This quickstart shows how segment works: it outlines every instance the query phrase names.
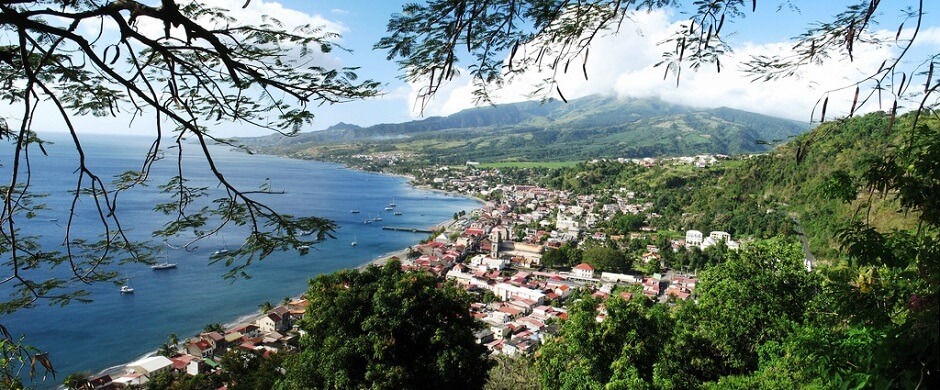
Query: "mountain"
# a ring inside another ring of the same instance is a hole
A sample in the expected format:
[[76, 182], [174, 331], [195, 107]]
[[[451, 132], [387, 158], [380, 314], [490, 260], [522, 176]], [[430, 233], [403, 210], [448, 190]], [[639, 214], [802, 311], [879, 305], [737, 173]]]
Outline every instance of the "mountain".
[[642, 157], [668, 155], [687, 155], [703, 153], [736, 154], [768, 151], [771, 143], [778, 143], [809, 129], [807, 124], [728, 108], [702, 109], [669, 103], [655, 98], [618, 98], [595, 95], [565, 102], [554, 100], [539, 102], [532, 101], [468, 109], [445, 117], [433, 117], [398, 124], [382, 124], [366, 127], [343, 123], [339, 123], [324, 130], [304, 133], [291, 137], [276, 135], [239, 140], [243, 144], [259, 151], [281, 154], [298, 154], [318, 158], [339, 158], [354, 154], [396, 151], [421, 154], [443, 163], [461, 163], [467, 160], [490, 161], [544, 161], [581, 160], [604, 157]]

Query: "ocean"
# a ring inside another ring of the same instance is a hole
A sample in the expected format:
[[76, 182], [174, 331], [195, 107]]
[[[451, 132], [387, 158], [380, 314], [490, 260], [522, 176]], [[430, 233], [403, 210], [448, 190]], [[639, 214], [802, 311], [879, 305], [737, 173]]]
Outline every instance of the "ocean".
[[[210, 146], [216, 163], [227, 176], [242, 189], [254, 189], [266, 184], [281, 195], [262, 195], [261, 199], [283, 213], [326, 217], [338, 223], [334, 238], [317, 244], [304, 257], [295, 252], [278, 252], [248, 268], [251, 279], [223, 280], [224, 266], [208, 264], [209, 255], [216, 250], [236, 247], [244, 237], [240, 232], [226, 232], [203, 241], [188, 250], [167, 248], [161, 255], [178, 267], [157, 272], [144, 265], [127, 265], [116, 268], [129, 279], [136, 293], [120, 295], [117, 285], [102, 284], [84, 287], [92, 292], [93, 303], [73, 303], [64, 307], [43, 304], [0, 317], [0, 322], [15, 336], [25, 336], [24, 342], [47, 352], [59, 375], [35, 385], [39, 387], [54, 387], [70, 373], [81, 371], [96, 372], [137, 359], [157, 349], [173, 332], [182, 339], [194, 335], [211, 323], [231, 323], [259, 312], [259, 305], [267, 301], [274, 303], [304, 293], [309, 278], [345, 268], [352, 268], [419, 242], [428, 235], [382, 230], [383, 225], [426, 228], [452, 218], [454, 213], [475, 209], [481, 205], [474, 199], [410, 187], [406, 178], [351, 170], [337, 164], [242, 153], [225, 146]], [[31, 153], [31, 191], [50, 195], [39, 200], [48, 207], [31, 220], [21, 219], [22, 234], [36, 235], [45, 247], [61, 249], [71, 196], [77, 177], [77, 153], [64, 134], [39, 134], [56, 143], [46, 146], [47, 157], [34, 148]], [[157, 162], [151, 173], [149, 187], [122, 194], [119, 198], [121, 222], [132, 237], [145, 240], [169, 218], [151, 210], [154, 204], [167, 200], [156, 188], [175, 174], [176, 148], [164, 149], [164, 159]], [[146, 138], [114, 136], [83, 136], [83, 146], [89, 164], [107, 183], [114, 174], [139, 168], [150, 141]], [[183, 143], [183, 160], [190, 183], [218, 191], [196, 145]], [[91, 234], [95, 221], [91, 198], [81, 199], [73, 231]], [[12, 145], [0, 144], [0, 178], [9, 182]], [[29, 272], [63, 275], [67, 271], [62, 267]], [[174, 248], [193, 237], [170, 238], [169, 242]], [[402, 216], [383, 209], [393, 201]], [[364, 219], [380, 216], [385, 220], [365, 225]], [[0, 278], [10, 275], [9, 264], [0, 268]], [[7, 297], [11, 288], [0, 284], [0, 296]], [[0, 261], [7, 263], [10, 253], [2, 253]], [[352, 208], [361, 210], [361, 214], [351, 214]]]

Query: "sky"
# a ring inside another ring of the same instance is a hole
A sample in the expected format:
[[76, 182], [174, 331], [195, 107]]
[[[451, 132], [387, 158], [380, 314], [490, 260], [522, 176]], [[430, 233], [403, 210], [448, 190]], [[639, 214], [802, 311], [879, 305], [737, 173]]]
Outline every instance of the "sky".
[[[834, 60], [804, 69], [798, 76], [784, 81], [753, 83], [738, 70], [740, 62], [754, 54], [772, 54], [787, 50], [789, 38], [798, 34], [811, 23], [830, 17], [851, 1], [761, 0], [756, 11], [724, 28], [734, 52], [722, 60], [723, 72], [717, 73], [712, 66], [695, 72], [684, 70], [678, 86], [674, 77], [663, 79], [663, 68], [654, 67], [664, 49], [656, 44], [665, 39], [670, 29], [687, 17], [682, 10], [666, 10], [637, 14], [617, 32], [596, 40], [587, 66], [589, 77], [585, 81], [580, 71], [561, 76], [559, 84], [568, 100], [596, 93], [624, 97], [658, 97], [671, 102], [706, 108], [724, 106], [807, 122], [813, 118], [815, 106], [825, 91], [848, 85], [862, 75], [876, 70], [891, 48], [857, 47], [854, 61]], [[394, 62], [386, 60], [386, 53], [371, 48], [385, 34], [389, 15], [400, 11], [404, 2], [391, 0], [281, 0], [253, 0], [243, 9], [244, 0], [201, 0], [210, 4], [232, 9], [231, 15], [238, 19], [257, 20], [261, 14], [271, 15], [288, 25], [310, 23], [341, 34], [339, 42], [352, 53], [332, 52], [328, 60], [331, 64], [360, 67], [359, 77], [382, 82], [383, 95], [369, 100], [314, 107], [315, 122], [306, 131], [323, 129], [340, 122], [365, 126], [381, 123], [397, 123], [430, 116], [447, 115], [472, 107], [470, 79], [462, 76], [446, 84], [422, 112], [415, 104], [417, 87], [397, 78], [402, 72]], [[927, 1], [928, 12], [913, 57], [920, 59], [924, 53], [940, 53], [940, 1]], [[498, 103], [530, 100], [531, 85], [545, 75], [531, 74], [523, 77], [499, 95]], [[128, 119], [120, 118], [82, 118], [77, 121], [90, 132], [127, 132]], [[851, 90], [830, 95], [830, 115], [845, 114], [851, 104]], [[894, 36], [896, 7], [909, 1], [885, 2], [882, 9], [885, 33]], [[228, 136], [252, 136], [265, 132], [232, 123], [215, 130], [217, 134]], [[878, 104], [868, 104], [866, 111], [879, 109]]]

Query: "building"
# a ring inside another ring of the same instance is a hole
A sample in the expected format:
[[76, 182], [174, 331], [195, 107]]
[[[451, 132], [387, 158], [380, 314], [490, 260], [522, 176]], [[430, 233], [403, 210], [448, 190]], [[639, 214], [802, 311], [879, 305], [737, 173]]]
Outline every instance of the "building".
[[576, 277], [590, 279], [594, 277], [594, 273], [595, 269], [587, 263], [582, 263], [572, 268], [572, 272]]
[[693, 247], [693, 246], [697, 247], [702, 245], [703, 239], [703, 232], [696, 230], [688, 230], [686, 233], [686, 247]]
[[157, 373], [171, 370], [173, 366], [173, 362], [169, 358], [162, 356], [150, 356], [128, 364], [126, 367], [135, 373], [149, 377]]

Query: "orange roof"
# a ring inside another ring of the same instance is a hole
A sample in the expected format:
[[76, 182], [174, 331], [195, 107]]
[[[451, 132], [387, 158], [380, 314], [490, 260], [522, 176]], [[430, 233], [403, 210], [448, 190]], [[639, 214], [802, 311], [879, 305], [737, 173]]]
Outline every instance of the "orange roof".
[[593, 271], [594, 269], [595, 268], [586, 263], [581, 263], [574, 267], [574, 269], [584, 270]]

